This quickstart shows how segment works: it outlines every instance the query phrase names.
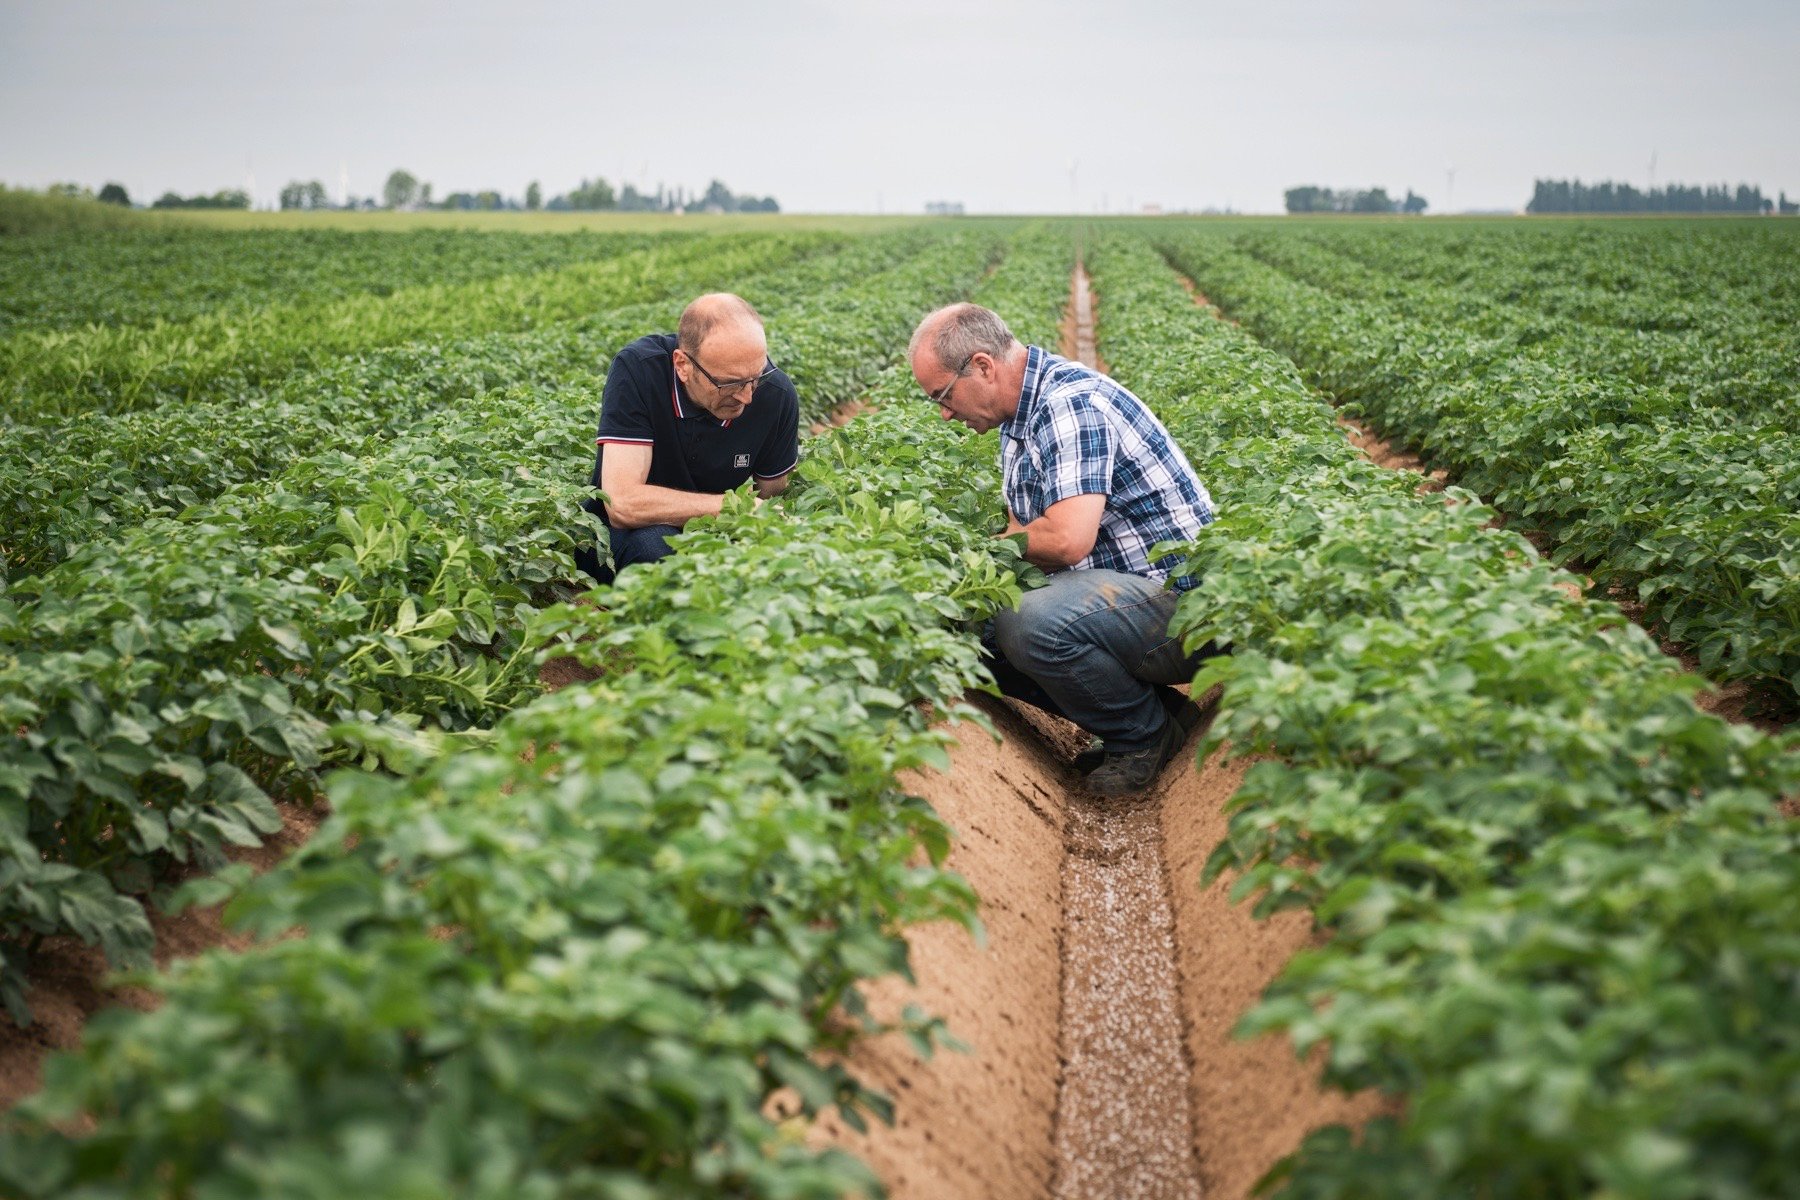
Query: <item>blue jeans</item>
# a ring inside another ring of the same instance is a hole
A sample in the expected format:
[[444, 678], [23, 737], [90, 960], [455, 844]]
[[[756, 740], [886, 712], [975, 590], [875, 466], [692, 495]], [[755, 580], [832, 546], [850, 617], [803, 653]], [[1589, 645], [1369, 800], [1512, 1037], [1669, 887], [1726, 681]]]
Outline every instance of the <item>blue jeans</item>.
[[666, 539], [681, 532], [680, 527], [668, 524], [656, 524], [634, 529], [610, 528], [610, 543], [615, 573], [631, 565], [655, 562], [673, 553]]
[[994, 641], [1005, 661], [993, 664], [1002, 692], [1060, 715], [1103, 739], [1108, 753], [1133, 752], [1157, 745], [1168, 717], [1155, 686], [1191, 680], [1204, 651], [1187, 654], [1168, 630], [1179, 596], [1154, 580], [1126, 573], [1097, 570], [1066, 570], [1051, 576], [1047, 586], [1024, 594], [1017, 609], [999, 612], [994, 619]]

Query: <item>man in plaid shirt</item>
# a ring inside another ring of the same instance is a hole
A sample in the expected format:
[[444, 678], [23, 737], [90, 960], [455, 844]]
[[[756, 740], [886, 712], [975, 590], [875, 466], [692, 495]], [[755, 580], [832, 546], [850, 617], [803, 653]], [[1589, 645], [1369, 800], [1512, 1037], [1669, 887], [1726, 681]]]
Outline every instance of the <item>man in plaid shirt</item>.
[[1025, 594], [1018, 609], [997, 615], [993, 637], [1004, 660], [994, 670], [1004, 692], [1071, 719], [1102, 742], [1099, 765], [1086, 776], [1090, 788], [1101, 795], [1126, 795], [1145, 789], [1180, 747], [1200, 715], [1171, 685], [1191, 679], [1199, 656], [1186, 654], [1168, 631], [1179, 593], [1197, 585], [1195, 578], [1169, 578], [1176, 556], [1149, 557], [1156, 542], [1188, 540], [1215, 518], [1210, 497], [1167, 430], [1137, 397], [1104, 374], [1016, 340], [999, 315], [973, 304], [956, 304], [927, 315], [913, 335], [909, 356], [915, 378], [947, 420], [958, 420], [978, 432], [999, 428], [1009, 534], [1025, 533], [1027, 559], [1051, 574], [1048, 586]]

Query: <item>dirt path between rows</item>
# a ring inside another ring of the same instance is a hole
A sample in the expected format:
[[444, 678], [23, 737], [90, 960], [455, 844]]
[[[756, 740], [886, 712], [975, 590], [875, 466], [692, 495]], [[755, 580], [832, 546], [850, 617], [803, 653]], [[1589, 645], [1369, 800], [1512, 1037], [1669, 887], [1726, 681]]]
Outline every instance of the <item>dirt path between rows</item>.
[[[976, 888], [988, 937], [983, 947], [952, 926], [909, 929], [916, 985], [876, 984], [877, 1011], [895, 1013], [910, 1002], [947, 1017], [951, 1032], [971, 1048], [923, 1062], [899, 1039], [864, 1046], [851, 1056], [851, 1068], [896, 1099], [896, 1123], [856, 1135], [828, 1117], [817, 1136], [853, 1149], [876, 1169], [894, 1200], [1038, 1200], [1047, 1197], [1241, 1198], [1314, 1127], [1361, 1123], [1380, 1109], [1378, 1098], [1322, 1091], [1318, 1059], [1301, 1063], [1284, 1037], [1237, 1041], [1231, 1031], [1293, 954], [1312, 939], [1311, 919], [1297, 912], [1260, 922], [1229, 898], [1232, 877], [1199, 887], [1203, 862], [1226, 834], [1226, 806], [1248, 764], [1194, 759], [1201, 730], [1143, 798], [1103, 803], [1084, 792], [1070, 762], [1087, 740], [1075, 727], [1019, 704], [975, 697], [1002, 736], [999, 744], [971, 725], [958, 728], [949, 772], [905, 779], [959, 833], [948, 863]], [[1094, 296], [1078, 269], [1062, 331], [1064, 356], [1101, 367], [1093, 336]]]
[[[1003, 737], [999, 743], [971, 724], [958, 727], [949, 770], [905, 779], [958, 833], [947, 865], [967, 878], [980, 896], [985, 947], [952, 925], [918, 926], [907, 932], [917, 986], [884, 979], [871, 989], [876, 1012], [891, 1016], [910, 1003], [942, 1016], [970, 1053], [941, 1052], [924, 1062], [898, 1036], [862, 1046], [849, 1059], [852, 1070], [896, 1099], [896, 1123], [856, 1134], [827, 1117], [817, 1136], [856, 1152], [876, 1170], [894, 1200], [1042, 1200], [1046, 1197], [1155, 1197], [1239, 1200], [1311, 1130], [1332, 1123], [1358, 1125], [1381, 1110], [1379, 1097], [1328, 1092], [1318, 1086], [1319, 1058], [1301, 1063], [1286, 1038], [1235, 1039], [1231, 1031], [1293, 954], [1312, 940], [1311, 921], [1301, 912], [1258, 921], [1230, 898], [1231, 876], [1200, 888], [1200, 868], [1227, 830], [1225, 808], [1249, 764], [1194, 760], [1201, 730], [1145, 797], [1122, 805], [1102, 805], [1084, 796], [1068, 760], [1086, 739], [1069, 736], [1070, 726], [1014, 703], [974, 696]], [[1146, 917], [1154, 889], [1163, 893], [1165, 918]], [[1124, 1094], [1123, 1108], [1093, 1101]]]
[[[1173, 909], [1158, 806], [1150, 797], [1120, 802], [1096, 801], [1076, 787], [1068, 795], [1062, 873], [1065, 929], [1060, 1043], [1063, 1066], [1056, 1112], [1054, 1197], [1069, 1200], [1101, 1195], [1133, 1200], [1175, 1200], [1201, 1193], [1189, 1081], [1194, 1071], [1186, 1051]], [[1062, 349], [1066, 355], [1104, 372], [1095, 334], [1094, 295], [1083, 263], [1076, 263]], [[1058, 739], [1066, 748], [1082, 741], [1072, 727]]]

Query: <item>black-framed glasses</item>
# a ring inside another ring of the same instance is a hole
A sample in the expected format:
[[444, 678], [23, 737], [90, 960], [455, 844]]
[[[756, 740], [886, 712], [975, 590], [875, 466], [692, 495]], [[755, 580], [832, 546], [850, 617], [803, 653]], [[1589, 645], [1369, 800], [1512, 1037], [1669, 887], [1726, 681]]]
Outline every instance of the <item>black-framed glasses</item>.
[[955, 383], [965, 376], [973, 357], [972, 353], [965, 358], [961, 364], [954, 372], [951, 380], [939, 391], [930, 395], [930, 400], [939, 407], [943, 407], [954, 387]]
[[694, 355], [688, 354], [687, 359], [703, 376], [711, 386], [722, 393], [730, 393], [749, 387], [753, 389], [775, 372], [777, 368], [770, 358], [765, 357], [765, 367], [759, 374], [753, 377], [735, 380], [721, 380], [717, 378], [702, 365]]

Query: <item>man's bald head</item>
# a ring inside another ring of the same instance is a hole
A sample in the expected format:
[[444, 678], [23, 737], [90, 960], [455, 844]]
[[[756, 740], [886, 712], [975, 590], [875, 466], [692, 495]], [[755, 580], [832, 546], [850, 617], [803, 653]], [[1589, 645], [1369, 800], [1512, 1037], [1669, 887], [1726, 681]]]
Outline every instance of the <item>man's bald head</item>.
[[728, 335], [736, 344], [755, 343], [766, 347], [766, 336], [760, 316], [748, 302], [735, 294], [720, 292], [702, 295], [690, 303], [682, 313], [677, 332], [677, 346], [691, 358], [697, 356], [708, 338], [715, 334]]

